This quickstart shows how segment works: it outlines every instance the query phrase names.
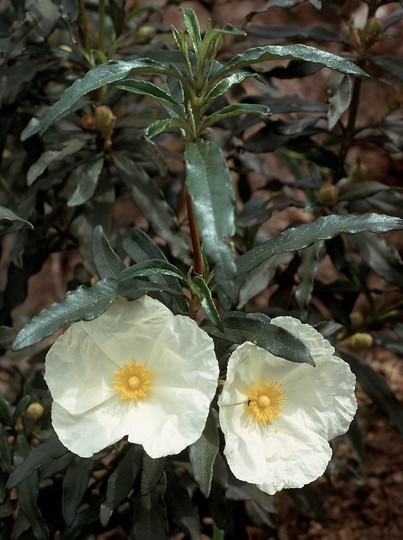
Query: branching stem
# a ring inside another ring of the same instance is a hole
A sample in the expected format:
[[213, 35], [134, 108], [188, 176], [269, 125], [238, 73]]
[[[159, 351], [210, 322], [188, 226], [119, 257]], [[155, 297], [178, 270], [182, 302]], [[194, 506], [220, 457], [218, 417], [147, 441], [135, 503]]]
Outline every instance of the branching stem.
[[186, 199], [188, 219], [189, 223], [191, 240], [192, 244], [194, 260], [194, 272], [196, 275], [203, 276], [204, 272], [204, 267], [200, 241], [197, 225], [193, 211], [192, 202], [191, 198], [188, 192], [186, 192]]

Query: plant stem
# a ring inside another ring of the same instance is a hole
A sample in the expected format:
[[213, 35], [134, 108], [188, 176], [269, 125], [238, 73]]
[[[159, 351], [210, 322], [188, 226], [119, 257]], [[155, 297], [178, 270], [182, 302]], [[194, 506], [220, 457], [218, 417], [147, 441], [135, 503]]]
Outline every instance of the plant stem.
[[191, 198], [188, 192], [186, 192], [186, 200], [188, 219], [189, 223], [191, 240], [192, 244], [194, 259], [194, 272], [196, 275], [203, 276], [204, 272], [204, 267], [200, 241], [197, 225], [193, 211], [192, 202]]
[[85, 0], [78, 0], [78, 27], [81, 43], [85, 50], [88, 50], [88, 40], [87, 35], [88, 29], [87, 18], [86, 13]]
[[105, 0], [99, 0], [99, 15], [98, 38], [98, 48], [101, 52], [105, 53]]
[[344, 175], [344, 166], [347, 153], [351, 145], [354, 134], [359, 102], [360, 98], [361, 84], [361, 78], [355, 78], [354, 80], [350, 107], [350, 111], [345, 132], [343, 138], [339, 158], [339, 175], [342, 176]]

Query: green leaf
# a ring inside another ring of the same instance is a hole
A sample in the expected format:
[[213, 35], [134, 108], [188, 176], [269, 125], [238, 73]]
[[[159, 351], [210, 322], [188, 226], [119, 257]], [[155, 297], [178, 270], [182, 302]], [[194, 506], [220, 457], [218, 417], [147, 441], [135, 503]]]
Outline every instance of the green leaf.
[[225, 77], [213, 86], [209, 91], [203, 102], [201, 110], [201, 114], [204, 114], [205, 112], [211, 104], [228, 91], [229, 91], [232, 86], [239, 84], [246, 79], [251, 77], [256, 78], [260, 78], [257, 74], [245, 71], [243, 72], [235, 73]]
[[211, 126], [215, 123], [221, 120], [229, 117], [238, 116], [244, 114], [256, 114], [266, 116], [270, 114], [270, 110], [267, 106], [263, 105], [255, 104], [232, 104], [224, 107], [208, 116], [206, 120], [202, 124], [199, 132], [204, 132], [205, 129]]
[[211, 409], [207, 420], [205, 428], [200, 438], [189, 447], [189, 457], [195, 479], [198, 484], [203, 495], [207, 498], [210, 493], [215, 460], [218, 453], [220, 441], [219, 439], [217, 414], [215, 410]]
[[72, 207], [81, 205], [88, 201], [95, 194], [98, 184], [99, 179], [103, 169], [104, 159], [102, 155], [91, 159], [87, 162], [81, 165], [75, 170], [73, 174], [77, 180], [77, 186], [74, 192], [67, 202], [67, 207]]
[[187, 490], [182, 486], [177, 477], [170, 467], [167, 467], [167, 486], [165, 494], [165, 500], [167, 505], [168, 513], [175, 523], [185, 532], [187, 537], [191, 540], [200, 540], [201, 536], [201, 528], [198, 514]]
[[62, 485], [63, 485], [62, 508], [63, 517], [67, 525], [70, 525], [75, 517], [84, 495], [87, 489], [91, 473], [95, 466], [96, 462], [92, 459], [78, 459], [70, 465], [64, 473]]
[[82, 537], [83, 530], [87, 530], [96, 528], [99, 520], [99, 503], [97, 502], [84, 507], [84, 509], [79, 512], [75, 515], [73, 520], [69, 527], [66, 527], [62, 535], [60, 540], [76, 540]]
[[5, 425], [8, 426], [12, 425], [12, 416], [10, 410], [10, 405], [6, 399], [5, 399], [2, 391], [0, 391], [0, 422]]
[[22, 511], [32, 528], [33, 537], [37, 540], [49, 540], [49, 531], [46, 523], [37, 505], [37, 499], [39, 492], [39, 483], [37, 473], [35, 473], [25, 478], [21, 483], [19, 483], [16, 487], [18, 503]]
[[375, 56], [371, 56], [370, 59], [375, 64], [401, 81], [403, 81], [403, 69], [401, 56], [379, 55]]
[[[168, 263], [164, 254], [155, 242], [141, 229], [137, 228], [133, 228], [131, 232], [130, 238], [126, 238], [121, 245], [128, 255], [132, 258], [134, 262], [147, 264], [149, 260], [161, 260]], [[177, 279], [169, 275], [164, 275], [159, 272], [154, 275], [149, 275], [148, 278], [153, 283], [162, 285], [166, 288], [169, 288], [181, 294], [181, 286]], [[172, 296], [169, 298], [165, 295], [161, 295], [168, 301], [166, 302], [171, 308], [174, 313], [187, 312], [187, 304], [185, 300], [182, 296]]]
[[88, 141], [88, 137], [80, 137], [78, 138], [73, 138], [61, 145], [61, 149], [54, 149], [45, 151], [39, 158], [37, 162], [30, 166], [27, 175], [27, 182], [28, 186], [32, 185], [35, 180], [45, 171], [47, 167], [56, 161], [63, 160], [65, 157], [75, 153], [86, 145]]
[[150, 82], [142, 80], [129, 79], [117, 85], [119, 89], [142, 95], [147, 95], [156, 99], [158, 102], [166, 105], [179, 116], [182, 112], [176, 101], [172, 97], [169, 93], [164, 91], [158, 86]]
[[394, 283], [403, 289], [403, 263], [398, 251], [395, 247], [388, 245], [383, 237], [377, 236], [369, 232], [365, 232], [348, 239], [349, 243], [353, 250], [360, 254], [371, 269], [389, 283]]
[[11, 210], [2, 206], [0, 206], [0, 221], [4, 220], [21, 222], [27, 225], [32, 229], [34, 228], [32, 224], [29, 222], [21, 218]]
[[26, 394], [19, 400], [15, 409], [13, 413], [11, 421], [12, 425], [14, 425], [17, 420], [24, 412], [31, 401], [31, 396], [27, 394]]
[[145, 495], [137, 494], [133, 496], [131, 502], [133, 527], [130, 531], [129, 538], [137, 540], [169, 540], [170, 536], [168, 532], [168, 523], [164, 498], [166, 487], [166, 478], [164, 474], [151, 493]]
[[94, 263], [96, 270], [101, 278], [116, 277], [121, 271], [125, 269], [125, 265], [120, 258], [114, 251], [104, 233], [102, 225], [97, 225], [93, 232], [91, 245]]
[[234, 251], [230, 238], [235, 234], [235, 220], [234, 216], [235, 204], [235, 198], [227, 163], [219, 146], [213, 142], [199, 140], [195, 143], [187, 143], [185, 151], [186, 173], [186, 183], [191, 199], [204, 249], [208, 258], [215, 263], [215, 278], [218, 285], [231, 300], [235, 301], [235, 286], [234, 279], [236, 268], [234, 260]]
[[265, 349], [274, 355], [295, 362], [306, 363], [314, 365], [314, 362], [308, 349], [304, 343], [286, 330], [275, 325], [270, 324], [270, 318], [261, 313], [254, 313], [246, 314], [242, 312], [230, 312], [223, 316], [222, 321], [224, 328], [224, 333], [220, 332], [217, 328], [206, 324], [201, 325], [207, 332], [212, 335], [229, 341], [233, 343], [241, 344], [247, 341], [251, 342]]
[[403, 219], [382, 214], [365, 214], [354, 216], [350, 215], [342, 216], [336, 215], [319, 217], [311, 223], [300, 225], [296, 227], [290, 228], [280, 233], [274, 238], [259, 245], [241, 256], [237, 261], [237, 274], [241, 275], [255, 268], [265, 261], [278, 254], [303, 249], [319, 240], [326, 240], [334, 237], [341, 233], [355, 234], [367, 231], [378, 233], [385, 232], [391, 230], [403, 229]]
[[385, 191], [391, 191], [391, 187], [376, 181], [358, 181], [360, 182], [345, 185], [340, 191], [339, 196], [339, 200], [345, 200], [349, 201], [358, 199], [362, 200], [382, 192]]
[[350, 77], [338, 73], [336, 74], [331, 74], [334, 76], [329, 77], [328, 84], [329, 95], [328, 100], [329, 104], [328, 113], [328, 120], [329, 130], [332, 130], [341, 117], [344, 112], [349, 108], [352, 95], [352, 82]]
[[364, 391], [389, 418], [391, 425], [395, 427], [403, 438], [403, 409], [402, 405], [388, 385], [383, 376], [378, 373], [357, 355], [349, 351], [343, 350], [339, 351], [344, 359], [349, 362], [351, 369], [357, 378]]
[[199, 55], [202, 43], [200, 27], [198, 19], [193, 9], [189, 8], [190, 9], [182, 9], [184, 20], [185, 26], [193, 44], [193, 47], [197, 57]]
[[99, 281], [92, 287], [81, 286], [73, 291], [69, 291], [60, 303], [55, 303], [35, 317], [18, 333], [12, 347], [13, 350], [18, 350], [32, 345], [51, 335], [65, 324], [80, 320], [92, 320], [103, 313], [115, 298], [121, 297], [133, 300], [149, 292], [159, 292], [168, 289], [161, 285], [154, 285], [150, 282], [131, 279], [119, 281], [111, 278], [107, 278]]
[[70, 225], [69, 232], [78, 239], [80, 254], [86, 267], [90, 273], [95, 273], [95, 269], [93, 266], [93, 261], [91, 245], [91, 239], [94, 228], [98, 225], [102, 225], [105, 231], [111, 230], [112, 226], [112, 216], [113, 204], [115, 200], [115, 189], [110, 175], [100, 175], [97, 185], [96, 190], [91, 199], [82, 208]]
[[215, 325], [219, 330], [223, 332], [224, 330], [220, 316], [212, 296], [211, 291], [206, 282], [201, 276], [195, 276], [190, 284], [190, 288], [192, 293], [198, 295], [201, 299], [202, 306], [207, 316], [211, 323]]
[[317, 63], [329, 68], [334, 69], [343, 73], [358, 76], [368, 76], [362, 69], [352, 62], [332, 53], [318, 49], [314, 47], [301, 44], [293, 44], [291, 45], [269, 45], [250, 49], [235, 56], [219, 70], [215, 74], [214, 79], [220, 79], [232, 72], [235, 72], [253, 64], [278, 59], [294, 59]]
[[117, 466], [108, 479], [105, 501], [102, 504], [100, 510], [100, 519], [101, 523], [105, 528], [115, 508], [126, 498], [133, 486], [141, 466], [144, 451], [140, 445], [130, 445], [127, 451]]
[[151, 493], [155, 488], [160, 481], [163, 475], [165, 467], [166, 461], [166, 457], [157, 458], [157, 459], [152, 458], [145, 453], [143, 456], [143, 465], [141, 479], [141, 495], [147, 495]]
[[295, 299], [300, 313], [305, 313], [305, 311], [312, 298], [312, 293], [314, 285], [314, 279], [320, 262], [322, 258], [321, 254], [323, 247], [323, 241], [318, 241], [304, 250], [301, 258], [301, 262], [298, 268], [299, 283], [295, 291]]
[[28, 454], [26, 458], [13, 472], [10, 476], [7, 483], [7, 488], [11, 489], [16, 486], [28, 477], [42, 465], [50, 459], [58, 458], [68, 452], [67, 448], [64, 447], [55, 434], [53, 434], [49, 439], [35, 448]]
[[181, 78], [180, 73], [175, 69], [169, 67], [155, 60], [148, 58], [139, 58], [129, 61], [120, 61], [112, 60], [95, 68], [87, 73], [83, 78], [76, 81], [68, 88], [63, 93], [61, 97], [39, 120], [34, 117], [21, 134], [21, 140], [25, 140], [36, 133], [43, 135], [49, 127], [72, 111], [75, 106], [83, 96], [103, 86], [120, 81], [132, 72], [150, 73], [162, 75], [167, 75], [174, 78]]
[[138, 263], [124, 269], [118, 276], [118, 280], [130, 279], [136, 277], [145, 277], [159, 275], [172, 276], [183, 281], [187, 280], [186, 275], [181, 272], [176, 266], [164, 260], [158, 259], [149, 259], [149, 260]]
[[184, 259], [184, 253], [188, 253], [188, 248], [187, 241], [180, 233], [177, 219], [175, 214], [167, 202], [154, 180], [149, 177], [145, 170], [123, 152], [114, 152], [112, 158], [121, 179], [125, 184], [135, 204], [142, 214], [150, 223], [155, 232], [169, 244], [172, 254], [180, 259]]
[[166, 118], [168, 119], [163, 119], [157, 120], [155, 121], [146, 128], [144, 132], [145, 137], [151, 139], [155, 137], [166, 129], [170, 127], [173, 121], [173, 118]]

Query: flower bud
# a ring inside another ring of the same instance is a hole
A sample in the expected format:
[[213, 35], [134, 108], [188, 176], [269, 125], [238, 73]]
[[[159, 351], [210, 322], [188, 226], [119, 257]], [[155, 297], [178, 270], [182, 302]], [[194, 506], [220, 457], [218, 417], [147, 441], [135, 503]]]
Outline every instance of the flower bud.
[[372, 17], [368, 19], [368, 20], [363, 30], [362, 35], [362, 39], [367, 45], [371, 45], [375, 43], [381, 35], [383, 28], [382, 21], [376, 17]]
[[25, 412], [26, 417], [31, 421], [35, 423], [39, 421], [39, 420], [43, 415], [45, 410], [44, 408], [41, 404], [37, 402], [32, 402], [34, 403], [29, 404]]
[[145, 25], [140, 27], [139, 27], [135, 34], [134, 39], [134, 44], [143, 45], [148, 43], [152, 40], [156, 33], [156, 31], [154, 27]]
[[354, 330], [360, 328], [364, 321], [364, 317], [362, 313], [358, 311], [353, 311], [349, 316], [352, 329]]
[[325, 184], [320, 187], [317, 193], [317, 197], [318, 201], [321, 206], [332, 206], [338, 202], [339, 191], [337, 187], [331, 184]]
[[369, 348], [373, 345], [373, 338], [370, 334], [366, 333], [354, 333], [348, 340], [348, 344], [350, 348], [356, 351], [362, 351]]

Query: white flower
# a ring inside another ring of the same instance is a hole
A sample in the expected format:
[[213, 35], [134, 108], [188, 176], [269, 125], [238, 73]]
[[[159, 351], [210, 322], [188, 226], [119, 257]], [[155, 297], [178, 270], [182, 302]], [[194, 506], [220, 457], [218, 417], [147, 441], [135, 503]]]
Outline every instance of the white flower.
[[291, 332], [305, 343], [316, 363], [316, 367], [303, 363], [295, 363], [275, 356], [269, 352], [249, 342], [238, 347], [229, 359], [226, 381], [219, 399], [219, 415], [221, 427], [225, 436], [225, 453], [230, 469], [237, 478], [257, 485], [263, 491], [272, 494], [284, 488], [301, 487], [322, 475], [332, 455], [332, 450], [327, 441], [346, 432], [356, 410], [356, 402], [354, 394], [355, 378], [347, 363], [333, 355], [334, 349], [314, 328], [291, 317], [276, 317], [270, 322]]
[[54, 428], [63, 444], [76, 454], [86, 457], [118, 441], [127, 434], [130, 442], [141, 444], [152, 458], [178, 453], [199, 438], [204, 428], [212, 399], [217, 388], [218, 368], [212, 339], [188, 317], [174, 314], [159, 301], [144, 296], [136, 301], [115, 300], [104, 314], [94, 320], [74, 323], [52, 346], [46, 357], [45, 378], [53, 397], [52, 420]]

